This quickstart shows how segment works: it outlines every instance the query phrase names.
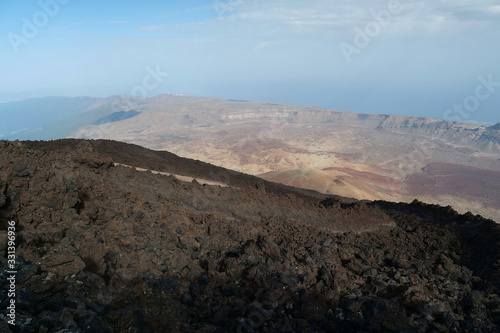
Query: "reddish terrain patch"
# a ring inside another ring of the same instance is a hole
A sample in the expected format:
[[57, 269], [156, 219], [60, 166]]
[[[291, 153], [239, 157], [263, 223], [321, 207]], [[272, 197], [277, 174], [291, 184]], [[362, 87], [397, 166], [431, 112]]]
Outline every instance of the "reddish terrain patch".
[[[381, 186], [385, 188], [398, 189], [403, 185], [401, 181], [382, 175], [370, 172], [362, 171], [355, 170], [351, 168], [341, 167], [329, 167], [322, 169], [326, 171], [329, 170], [334, 170], [343, 172], [350, 175], [360, 181], [375, 185]], [[387, 172], [387, 169], [383, 169], [377, 166], [374, 166], [381, 172]]]
[[411, 195], [451, 195], [483, 202], [492, 207], [496, 208], [500, 208], [500, 198], [497, 191], [500, 187], [500, 172], [455, 164], [447, 163], [434, 163], [423, 168], [423, 173], [411, 175], [407, 180], [405, 190]]

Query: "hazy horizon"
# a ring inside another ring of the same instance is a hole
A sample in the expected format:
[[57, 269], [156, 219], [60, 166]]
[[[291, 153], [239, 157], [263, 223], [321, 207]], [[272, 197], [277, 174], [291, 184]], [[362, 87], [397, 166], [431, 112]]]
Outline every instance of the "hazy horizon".
[[493, 0], [471, 1], [357, 1], [266, 1], [260, 0], [144, 2], [137, 6], [127, 1], [96, 1], [42, 0], [23, 3], [0, 4], [0, 75], [0, 101], [50, 96], [81, 96], [104, 97], [123, 94], [150, 96], [167, 93], [315, 106], [352, 112], [393, 114], [421, 116], [465, 122], [500, 123], [500, 6]]

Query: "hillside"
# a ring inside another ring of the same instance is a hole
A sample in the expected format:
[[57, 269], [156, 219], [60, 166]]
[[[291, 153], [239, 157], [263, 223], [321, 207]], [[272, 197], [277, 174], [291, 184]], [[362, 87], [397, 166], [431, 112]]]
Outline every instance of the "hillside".
[[[486, 177], [491, 184], [500, 183], [500, 133], [499, 126], [475, 126], [443, 120], [392, 115], [374, 115], [323, 109], [313, 107], [166, 94], [148, 98], [142, 98], [123, 95], [101, 99], [79, 98], [69, 99], [59, 98], [32, 100], [10, 104], [11, 115], [18, 115], [18, 127], [12, 126], [12, 119], [7, 122], [12, 133], [4, 138], [45, 139], [68, 137], [88, 139], [109, 139], [132, 143], [151, 149], [170, 151], [181, 156], [198, 160], [284, 184], [357, 199], [401, 201], [412, 202], [415, 198], [431, 204], [451, 205], [461, 213], [471, 212], [499, 221], [500, 210], [497, 202], [488, 198], [500, 196], [500, 188], [494, 186], [483, 192], [476, 190], [483, 186]], [[22, 119], [29, 118], [37, 112], [36, 103], [45, 111], [51, 104], [55, 112], [43, 112], [48, 115], [41, 126], [29, 129], [22, 128]], [[453, 183], [445, 181], [436, 186], [428, 186], [434, 182], [427, 170], [434, 165], [447, 166], [440, 171], [442, 177], [454, 178]], [[13, 112], [28, 103], [27, 112]], [[462, 170], [462, 176], [454, 176], [456, 168]], [[416, 190], [415, 183], [416, 179], [421, 182]], [[59, 119], [64, 112], [66, 118]]]
[[[2, 242], [6, 240], [7, 221], [17, 221], [18, 288], [17, 319], [21, 331], [128, 332], [224, 332], [244, 331], [267, 332], [341, 331], [404, 332], [430, 331], [495, 332], [500, 326], [500, 225], [472, 214], [460, 215], [451, 209], [420, 203], [361, 202], [285, 186], [165, 152], [151, 151], [138, 146], [110, 141], [61, 140], [50, 142], [18, 142], [0, 141], [0, 230]], [[2, 243], [2, 271], [1, 290], [7, 290], [5, 248]], [[184, 182], [181, 177], [216, 181], [226, 186], [201, 185], [199, 181]], [[10, 332], [9, 326], [0, 320], [0, 331]], [[6, 302], [6, 292], [2, 292], [0, 302]]]
[[[482, 187], [482, 182], [463, 182], [464, 177], [454, 177], [456, 184], [445, 183], [437, 190], [426, 186], [427, 193], [409, 191], [413, 180], [426, 177], [425, 168], [437, 163], [479, 174], [468, 177], [477, 180], [482, 179], [481, 175], [493, 171], [500, 172], [500, 131], [496, 126], [481, 127], [435, 119], [388, 115], [373, 115], [280, 104], [215, 99], [186, 96], [161, 95], [143, 101], [139, 108], [141, 114], [129, 119], [98, 126], [93, 125], [80, 128], [71, 136], [78, 138], [106, 138], [133, 143], [153, 149], [168, 150], [185, 157], [193, 158], [288, 185], [311, 189], [325, 193], [372, 200], [377, 199], [412, 202], [415, 198], [426, 202], [452, 206], [461, 213], [469, 211], [499, 221], [500, 209], [484, 197], [500, 197], [500, 187], [482, 194], [468, 188]], [[495, 176], [492, 183], [498, 183], [500, 178]]]

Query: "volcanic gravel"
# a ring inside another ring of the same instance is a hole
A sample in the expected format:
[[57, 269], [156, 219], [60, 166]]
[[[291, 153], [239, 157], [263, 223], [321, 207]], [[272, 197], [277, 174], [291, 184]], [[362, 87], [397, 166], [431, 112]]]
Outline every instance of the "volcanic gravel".
[[[419, 203], [361, 202], [283, 186], [163, 152], [155, 152], [132, 145], [109, 141], [62, 140], [51, 142], [0, 142], [0, 309], [6, 309], [8, 302], [6, 239], [8, 221], [17, 221], [17, 326], [8, 325], [4, 313], [0, 314], [0, 332], [428, 332], [498, 332], [500, 328], [500, 227], [492, 221], [471, 214], [459, 215], [452, 208]], [[114, 163], [224, 182], [228, 187], [201, 185], [197, 182], [183, 182], [174, 177], [135, 170]]]

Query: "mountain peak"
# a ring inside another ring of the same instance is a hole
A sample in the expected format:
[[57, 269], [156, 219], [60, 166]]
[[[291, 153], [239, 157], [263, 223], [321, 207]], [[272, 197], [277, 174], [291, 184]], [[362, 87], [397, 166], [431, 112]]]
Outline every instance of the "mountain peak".
[[496, 130], [500, 130], [500, 122], [490, 127], [489, 128], [489, 129]]

